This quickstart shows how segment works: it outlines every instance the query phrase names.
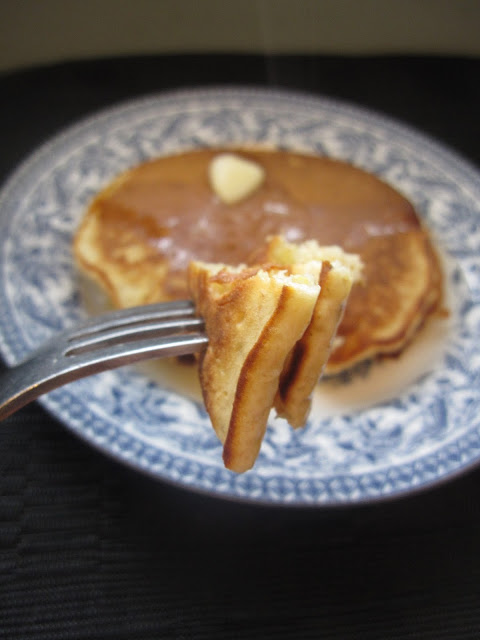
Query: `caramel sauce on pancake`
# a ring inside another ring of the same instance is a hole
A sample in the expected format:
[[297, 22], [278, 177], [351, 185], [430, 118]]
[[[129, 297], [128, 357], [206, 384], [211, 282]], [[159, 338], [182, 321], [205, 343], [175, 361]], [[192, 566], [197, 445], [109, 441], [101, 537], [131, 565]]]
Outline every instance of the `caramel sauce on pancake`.
[[346, 252], [359, 254], [364, 264], [364, 280], [353, 288], [338, 334], [338, 344], [330, 358], [329, 369], [333, 372], [380, 353], [395, 353], [403, 347], [439, 302], [441, 294], [441, 274], [437, 258], [428, 236], [410, 202], [396, 190], [373, 175], [343, 162], [323, 157], [277, 150], [237, 149], [239, 154], [262, 165], [265, 171], [265, 181], [252, 195], [235, 204], [224, 204], [213, 192], [208, 179], [208, 166], [220, 149], [202, 149], [151, 160], [132, 169], [120, 176], [94, 199], [75, 239], [75, 253], [80, 266], [105, 287], [118, 307], [189, 296], [185, 272], [191, 260], [237, 264], [251, 262], [268, 236], [281, 235], [293, 243], [315, 238], [322, 245], [340, 245]]

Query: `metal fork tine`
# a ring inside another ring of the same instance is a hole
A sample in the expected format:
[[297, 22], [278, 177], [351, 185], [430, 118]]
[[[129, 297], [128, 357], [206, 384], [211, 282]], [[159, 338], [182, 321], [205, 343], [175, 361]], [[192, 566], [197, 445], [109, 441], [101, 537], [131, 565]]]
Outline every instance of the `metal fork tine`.
[[203, 348], [207, 342], [206, 334], [197, 332], [157, 338], [153, 340], [149, 338], [129, 343], [123, 343], [104, 347], [87, 354], [80, 353], [70, 358], [71, 363], [68, 369], [77, 373], [81, 372], [83, 376], [138, 362], [147, 359], [162, 357], [176, 357], [197, 352]]
[[195, 316], [195, 308], [192, 301], [188, 300], [182, 300], [173, 302], [161, 303], [157, 303], [136, 307], [132, 307], [108, 312], [100, 315], [89, 318], [76, 328], [69, 333], [69, 337], [73, 340], [89, 334], [93, 331], [97, 333], [108, 330], [112, 328], [118, 329], [124, 326], [176, 318], [187, 318]]
[[137, 323], [131, 326], [126, 324], [122, 327], [117, 327], [112, 324], [112, 327], [103, 329], [99, 332], [93, 332], [76, 334], [75, 338], [68, 341], [68, 345], [64, 352], [68, 356], [105, 346], [130, 341], [137, 341], [143, 338], [147, 338], [160, 337], [170, 331], [170, 334], [196, 330], [201, 330], [204, 325], [203, 319], [198, 317], [192, 317], [190, 318], [176, 318], [163, 320], [146, 324]]

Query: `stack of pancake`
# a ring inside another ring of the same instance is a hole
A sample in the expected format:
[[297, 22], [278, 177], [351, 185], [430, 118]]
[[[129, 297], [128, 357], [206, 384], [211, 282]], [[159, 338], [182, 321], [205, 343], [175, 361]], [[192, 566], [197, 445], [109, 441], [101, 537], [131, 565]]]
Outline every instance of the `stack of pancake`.
[[192, 262], [189, 267], [189, 286], [199, 314], [203, 316], [209, 341], [207, 349], [200, 357], [200, 380], [205, 404], [215, 430], [224, 445], [224, 460], [226, 467], [241, 473], [255, 464], [272, 407], [295, 428], [304, 426], [310, 412], [312, 394], [329, 357], [338, 325], [351, 289], [361, 270], [361, 265], [357, 257], [346, 254], [338, 248], [320, 248], [314, 240], [295, 246], [277, 235], [270, 241], [266, 249], [267, 263], [250, 267], [243, 266], [235, 267], [216, 263]]

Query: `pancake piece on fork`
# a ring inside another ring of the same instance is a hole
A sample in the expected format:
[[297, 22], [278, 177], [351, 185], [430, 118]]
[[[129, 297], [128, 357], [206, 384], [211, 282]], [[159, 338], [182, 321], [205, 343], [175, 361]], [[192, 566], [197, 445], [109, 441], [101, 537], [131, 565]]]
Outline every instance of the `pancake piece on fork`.
[[[277, 249], [283, 249], [284, 264], [230, 267], [222, 264], [192, 262], [189, 268], [189, 286], [199, 314], [204, 317], [209, 344], [200, 361], [200, 381], [205, 404], [215, 430], [224, 447], [223, 457], [226, 468], [242, 473], [252, 467], [258, 455], [265, 432], [270, 411], [273, 407], [295, 427], [305, 424], [311, 405], [310, 397], [329, 355], [333, 339], [353, 281], [353, 270], [338, 261], [332, 263], [318, 259], [321, 253], [317, 246], [311, 245], [310, 252], [300, 249], [297, 257], [293, 246], [278, 238], [274, 242]], [[290, 258], [306, 259], [303, 263], [289, 262]]]
[[315, 261], [321, 265], [319, 278], [320, 290], [309, 325], [301, 338], [290, 353], [281, 376], [278, 390], [275, 400], [275, 408], [278, 415], [285, 418], [295, 428], [304, 426], [311, 410], [311, 395], [324, 371], [332, 350], [337, 330], [342, 319], [353, 284], [361, 280], [362, 262], [357, 255], [345, 253], [339, 246], [321, 247], [313, 240], [298, 244], [290, 243], [280, 236], [274, 236], [260, 252], [261, 256], [266, 262], [289, 267], [292, 273], [301, 273]]
[[215, 430], [224, 447], [223, 458], [226, 467], [237, 472], [244, 472], [252, 467], [259, 452], [286, 358], [309, 324], [319, 292], [318, 271], [310, 275], [291, 275], [277, 268], [237, 268], [193, 261], [189, 269], [189, 285], [199, 314], [203, 316], [209, 341], [208, 347], [200, 358], [199, 369], [200, 381], [205, 404]]

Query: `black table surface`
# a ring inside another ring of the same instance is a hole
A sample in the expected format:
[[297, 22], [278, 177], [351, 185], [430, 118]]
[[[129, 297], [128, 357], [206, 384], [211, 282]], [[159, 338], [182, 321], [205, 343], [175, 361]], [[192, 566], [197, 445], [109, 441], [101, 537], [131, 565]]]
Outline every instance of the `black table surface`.
[[[480, 470], [474, 470], [421, 494], [385, 502], [346, 508], [279, 508], [234, 502], [190, 492], [142, 476], [93, 451], [35, 403], [0, 423], [0, 638], [71, 639], [108, 638], [346, 638], [480, 638]], [[228, 55], [131, 57], [73, 62], [0, 75], [0, 180], [4, 180], [33, 149], [78, 119], [123, 100], [182, 87], [224, 85], [283, 87], [341, 99], [390, 115], [434, 137], [476, 165], [480, 165], [480, 63], [479, 59], [422, 57], [276, 57]]]

